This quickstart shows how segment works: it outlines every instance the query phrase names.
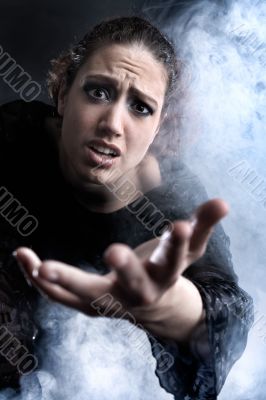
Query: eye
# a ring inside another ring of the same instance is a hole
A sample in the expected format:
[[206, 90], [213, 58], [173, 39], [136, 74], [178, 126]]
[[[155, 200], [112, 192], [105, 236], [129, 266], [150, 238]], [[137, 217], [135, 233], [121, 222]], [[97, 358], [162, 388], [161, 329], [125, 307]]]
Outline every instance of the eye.
[[150, 106], [146, 105], [145, 103], [139, 102], [135, 102], [131, 107], [135, 113], [140, 115], [141, 116], [145, 116], [152, 115], [153, 113], [153, 111]]
[[103, 101], [109, 101], [110, 98], [108, 90], [102, 87], [99, 87], [85, 86], [84, 89], [87, 95], [92, 99], [98, 101], [96, 100]]

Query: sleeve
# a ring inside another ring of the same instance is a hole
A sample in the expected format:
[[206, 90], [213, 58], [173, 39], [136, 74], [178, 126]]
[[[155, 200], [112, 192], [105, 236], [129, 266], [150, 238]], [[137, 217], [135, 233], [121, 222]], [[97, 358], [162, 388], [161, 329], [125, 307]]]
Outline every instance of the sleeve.
[[16, 160], [17, 156], [23, 151], [27, 151], [29, 147], [31, 150], [31, 144], [36, 142], [40, 143], [42, 130], [45, 123], [45, 117], [53, 115], [54, 107], [38, 101], [26, 102], [22, 100], [17, 100], [12, 102], [0, 105], [0, 164], [1, 168], [0, 172], [7, 172], [12, 166], [10, 160]]
[[25, 139], [21, 133], [25, 118], [26, 114], [25, 110], [26, 106], [22, 100], [19, 100], [8, 103], [0, 105], [0, 178], [1, 180], [0, 185], [9, 184], [10, 177], [9, 177], [13, 164], [13, 158], [18, 150], [16, 149], [21, 149], [21, 145], [24, 139]]
[[[248, 333], [253, 321], [253, 303], [251, 297], [238, 286], [238, 279], [233, 269], [231, 255], [229, 249], [229, 238], [225, 235], [222, 226], [218, 223], [209, 242], [204, 256], [186, 270], [184, 275], [194, 283], [198, 289], [202, 298], [206, 316], [204, 325], [197, 330], [191, 343], [186, 347], [172, 341], [166, 341], [156, 338], [150, 339], [153, 354], [157, 362], [156, 374], [165, 390], [173, 394], [176, 400], [189, 399], [201, 400], [206, 399], [216, 399], [232, 366], [241, 356], [246, 346]], [[187, 218], [196, 207], [207, 199], [206, 192], [196, 177], [183, 167], [178, 177], [178, 182], [174, 196], [176, 207], [176, 214], [172, 211], [169, 219]], [[166, 195], [169, 201], [173, 195], [172, 191]]]
[[18, 232], [5, 218], [2, 212], [5, 206], [8, 202], [8, 191], [13, 192], [10, 188], [10, 167], [9, 163], [14, 143], [19, 133], [18, 127], [20, 124], [23, 107], [21, 100], [0, 106], [0, 389], [7, 387], [12, 387], [17, 388], [19, 384], [21, 360], [31, 353], [33, 346], [33, 341], [37, 333], [37, 330], [32, 318], [33, 312], [32, 306], [35, 295], [28, 286], [21, 271], [18, 267], [17, 263], [12, 255], [12, 251], [20, 244], [20, 238]]

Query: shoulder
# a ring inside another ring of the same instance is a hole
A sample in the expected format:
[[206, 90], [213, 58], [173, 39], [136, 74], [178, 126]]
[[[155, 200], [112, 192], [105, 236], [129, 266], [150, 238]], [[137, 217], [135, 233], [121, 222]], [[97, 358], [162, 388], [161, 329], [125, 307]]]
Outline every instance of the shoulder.
[[[39, 101], [26, 102], [22, 100], [19, 100], [3, 104], [0, 107], [0, 166], [2, 171], [7, 170], [6, 166], [9, 165], [9, 171], [11, 167], [22, 163], [24, 167], [27, 160], [32, 161], [37, 148], [39, 157], [42, 151], [43, 153], [48, 145], [50, 149], [50, 140], [47, 133], [47, 121], [52, 115], [56, 114], [55, 107]], [[7, 171], [2, 173], [6, 175]]]
[[0, 105], [0, 168], [1, 182], [11, 187], [11, 183], [17, 186], [26, 180], [34, 179], [34, 174], [39, 175], [46, 165], [47, 169], [46, 159], [48, 154], [51, 165], [54, 154], [52, 143], [47, 133], [46, 126], [47, 117], [53, 113], [54, 109], [52, 106], [38, 101], [27, 102], [20, 100]]
[[36, 101], [28, 102], [21, 100], [16, 100], [11, 102], [2, 104], [0, 105], [1, 119], [10, 119], [14, 118], [19, 119], [23, 119], [31, 117], [35, 120], [35, 116], [44, 116], [48, 113], [52, 112], [56, 109], [50, 105], [40, 101]]
[[171, 220], [189, 218], [191, 215], [199, 205], [208, 200], [208, 196], [206, 191], [198, 176], [193, 172], [191, 170], [186, 164], [174, 157], [171, 157], [160, 160], [161, 186], [152, 191], [147, 194], [162, 212]]
[[[25, 130], [26, 137], [32, 129], [41, 128], [44, 124], [46, 118], [51, 115], [55, 112], [55, 108], [52, 106], [42, 102], [38, 101], [26, 102], [22, 100], [18, 100], [7, 103], [0, 105], [0, 132], [1, 142], [16, 142], [17, 139], [21, 138], [21, 131]], [[23, 134], [23, 140], [25, 137]]]

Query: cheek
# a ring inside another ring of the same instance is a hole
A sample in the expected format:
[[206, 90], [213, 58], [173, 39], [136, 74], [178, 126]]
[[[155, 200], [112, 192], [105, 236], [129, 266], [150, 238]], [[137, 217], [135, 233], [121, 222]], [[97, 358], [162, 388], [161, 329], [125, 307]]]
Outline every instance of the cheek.
[[93, 118], [93, 114], [85, 111], [81, 109], [71, 110], [71, 113], [66, 114], [63, 123], [63, 128], [62, 126], [63, 132], [64, 140], [68, 142], [68, 144], [73, 146], [77, 146], [85, 141], [90, 137], [90, 133], [94, 131], [93, 130], [95, 125], [95, 118]]
[[130, 156], [136, 158], [140, 160], [144, 157], [153, 141], [154, 141], [156, 134], [154, 131], [153, 127], [143, 129], [143, 127], [138, 130], [137, 129], [137, 134], [135, 133], [131, 135], [127, 142], [127, 153], [130, 159]]
[[137, 138], [137, 145], [138, 147], [142, 147], [146, 149], [149, 147], [154, 140], [156, 136], [156, 129], [158, 125], [158, 124], [153, 122], [152, 124], [151, 122], [146, 125], [146, 126], [139, 129], [139, 134]]

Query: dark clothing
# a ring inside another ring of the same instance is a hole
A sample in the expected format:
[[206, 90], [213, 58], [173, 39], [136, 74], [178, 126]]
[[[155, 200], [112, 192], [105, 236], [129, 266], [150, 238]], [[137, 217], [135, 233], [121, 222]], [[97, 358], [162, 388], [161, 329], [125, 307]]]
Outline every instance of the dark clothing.
[[[11, 254], [15, 248], [22, 245], [31, 246], [42, 259], [57, 259], [84, 269], [96, 268], [99, 273], [104, 274], [109, 270], [102, 262], [102, 253], [112, 242], [121, 242], [133, 247], [153, 238], [154, 233], [153, 224], [156, 220], [155, 216], [140, 213], [141, 199], [130, 206], [109, 214], [104, 214], [89, 212], [77, 202], [69, 185], [65, 183], [59, 167], [56, 148], [45, 127], [45, 117], [54, 115], [54, 108], [39, 102], [26, 103], [18, 101], [3, 105], [0, 109], [0, 169], [1, 173], [0, 190], [0, 241], [1, 315], [2, 321], [17, 338], [30, 347], [34, 333], [33, 309], [36, 295], [34, 291], [28, 287]], [[219, 224], [209, 242], [206, 253], [199, 261], [189, 267], [184, 275], [196, 285], [201, 294], [206, 312], [210, 351], [207, 356], [202, 356], [196, 342], [191, 351], [172, 341], [164, 341], [157, 338], [149, 338], [151, 342], [158, 341], [175, 357], [175, 363], [166, 373], [157, 368], [157, 372], [161, 385], [178, 399], [216, 399], [230, 369], [245, 349], [248, 331], [252, 322], [252, 299], [237, 285], [237, 278], [233, 270], [229, 248], [229, 241]], [[160, 165], [163, 178], [161, 186], [145, 194], [147, 199], [160, 210], [165, 219], [173, 220], [188, 218], [198, 205], [208, 198], [198, 179], [183, 164], [169, 160], [163, 160]], [[1, 386], [15, 386], [18, 376], [17, 369], [13, 367], [2, 357], [0, 366]], [[29, 235], [23, 219], [28, 219], [30, 227], [35, 227]], [[11, 204], [24, 207], [22, 214], [15, 211]], [[156, 346], [152, 346], [154, 354], [159, 364], [160, 359], [156, 355]], [[7, 203], [7, 191], [14, 197]]]

